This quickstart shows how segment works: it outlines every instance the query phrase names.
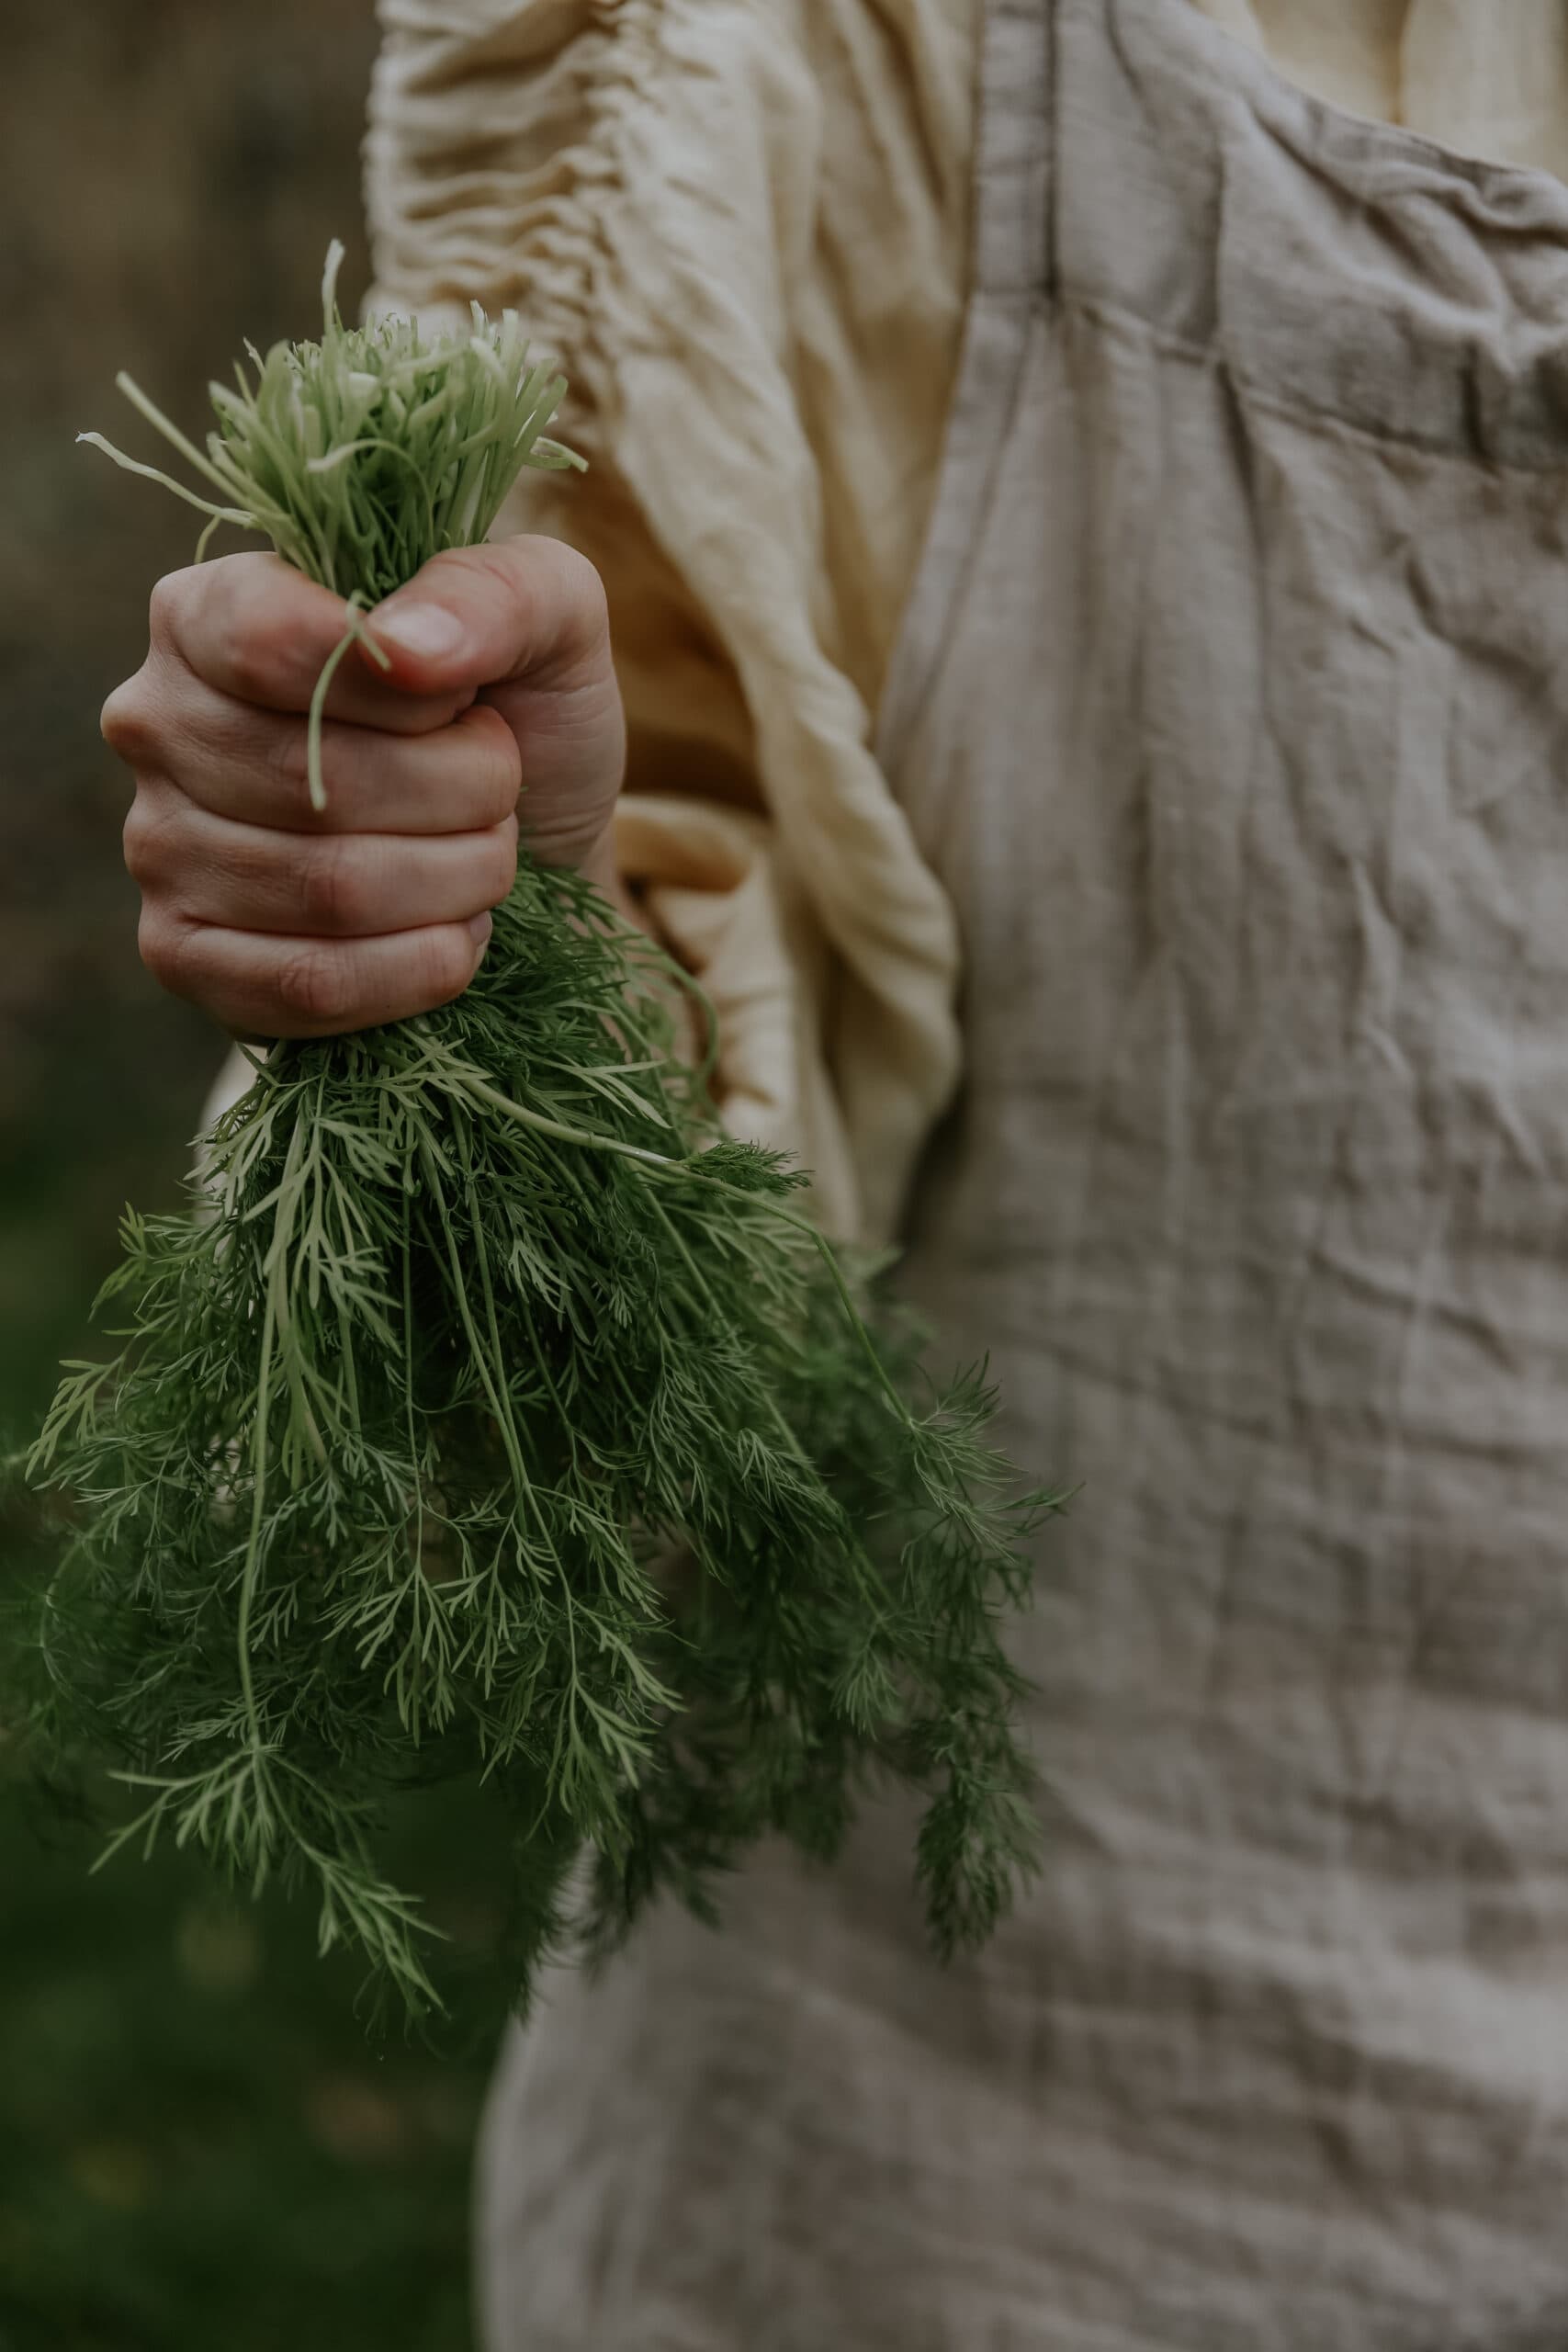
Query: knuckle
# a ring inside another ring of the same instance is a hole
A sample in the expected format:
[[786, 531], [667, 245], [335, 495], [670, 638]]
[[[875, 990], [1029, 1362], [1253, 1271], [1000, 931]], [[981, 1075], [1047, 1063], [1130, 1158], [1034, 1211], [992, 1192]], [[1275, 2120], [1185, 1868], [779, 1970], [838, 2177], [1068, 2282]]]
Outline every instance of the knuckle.
[[473, 806], [491, 823], [499, 823], [513, 812], [522, 786], [522, 760], [516, 737], [500, 713], [488, 704], [477, 703], [460, 718], [463, 734], [467, 777]]
[[100, 731], [105, 743], [121, 758], [131, 763], [147, 756], [153, 749], [153, 729], [143, 673], [140, 672], [110, 692], [100, 712]]
[[186, 607], [193, 568], [186, 568], [162, 576], [154, 583], [149, 596], [149, 631], [151, 642], [161, 649], [171, 647], [177, 641]]
[[213, 633], [220, 675], [212, 681], [244, 702], [272, 707], [280, 694], [291, 695], [299, 683], [301, 618], [296, 597], [290, 592], [301, 582], [244, 574], [243, 591], [223, 595]]
[[132, 879], [145, 891], [155, 886], [170, 866], [171, 834], [175, 829], [167, 813], [160, 809], [144, 790], [139, 789], [125, 818], [122, 832], [123, 862]]
[[591, 657], [609, 643], [609, 615], [604, 579], [591, 559], [566, 543], [539, 537], [524, 537], [514, 540], [489, 543], [476, 553], [490, 560], [490, 567], [510, 598], [520, 639], [536, 641], [542, 658], [548, 663], [572, 663]]
[[492, 837], [487, 905], [497, 905], [510, 894], [516, 877], [518, 856], [519, 828], [515, 818], [512, 818], [496, 829]]
[[466, 929], [446, 925], [427, 934], [422, 957], [421, 991], [429, 1009], [448, 1002], [462, 993], [475, 975], [475, 949]]
[[316, 942], [288, 948], [280, 957], [275, 978], [275, 991], [278, 1004], [291, 1022], [329, 1028], [340, 1026], [351, 1017], [354, 1001], [352, 975], [345, 958], [333, 947]]
[[293, 811], [310, 811], [307, 729], [303, 721], [280, 724], [272, 733], [264, 760], [271, 781], [277, 788], [287, 807]]
[[607, 594], [602, 575], [590, 559], [576, 548], [558, 542], [556, 561], [563, 596], [577, 623], [580, 634], [586, 642], [609, 636], [609, 618]]
[[186, 994], [190, 978], [190, 941], [186, 930], [153, 908], [144, 907], [138, 929], [138, 952], [144, 967], [157, 982], [170, 993]]
[[386, 714], [387, 732], [400, 738], [423, 739], [444, 734], [465, 720], [467, 715], [476, 707], [479, 689], [471, 686], [411, 698], [398, 712]]
[[279, 648], [276, 633], [253, 619], [234, 618], [224, 625], [219, 639], [219, 657], [224, 688], [243, 702], [264, 705], [277, 685]]
[[372, 890], [354, 840], [327, 840], [311, 842], [300, 861], [299, 900], [306, 930], [327, 935], [373, 927]]

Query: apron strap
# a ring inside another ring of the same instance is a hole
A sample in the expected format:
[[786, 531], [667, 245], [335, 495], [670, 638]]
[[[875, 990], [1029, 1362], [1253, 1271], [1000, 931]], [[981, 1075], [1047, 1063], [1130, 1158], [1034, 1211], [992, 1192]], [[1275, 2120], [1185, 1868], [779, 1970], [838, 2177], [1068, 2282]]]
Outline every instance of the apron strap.
[[981, 107], [975, 183], [974, 287], [979, 293], [1028, 296], [1045, 288], [1050, 278], [1053, 123], [1052, 89], [1056, 13], [1054, 0], [988, 0], [981, 51]]
[[[919, 566], [885, 681], [877, 720], [876, 752], [895, 791], [935, 673], [993, 485], [992, 475], [1000, 445], [996, 422], [1010, 413], [1032, 326], [1052, 286], [1055, 134], [1053, 88], [1058, 0], [986, 0], [974, 178], [970, 300], [939, 479]], [[907, 808], [919, 834], [925, 812]]]

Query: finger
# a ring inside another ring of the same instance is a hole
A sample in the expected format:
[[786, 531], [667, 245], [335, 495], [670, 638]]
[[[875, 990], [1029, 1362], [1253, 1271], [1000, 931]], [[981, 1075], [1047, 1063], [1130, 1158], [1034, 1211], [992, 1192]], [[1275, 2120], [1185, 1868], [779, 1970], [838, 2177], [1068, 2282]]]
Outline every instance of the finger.
[[197, 804], [240, 823], [306, 833], [381, 832], [423, 835], [485, 830], [503, 820], [517, 807], [522, 761], [514, 737], [498, 712], [475, 705], [441, 729], [415, 736], [397, 736], [337, 721], [323, 726], [321, 751], [325, 807], [317, 811], [310, 797], [304, 720], [241, 706], [186, 675], [141, 729], [141, 757], [133, 744], [126, 756], [168, 777]]
[[[345, 601], [269, 554], [242, 554], [171, 573], [158, 582], [151, 604], [151, 628], [153, 654], [179, 662], [215, 690], [258, 707], [289, 713], [306, 713], [324, 663], [344, 635], [349, 615]], [[340, 662], [324, 706], [330, 717], [399, 732], [418, 732], [445, 724], [473, 696], [466, 686], [437, 684], [428, 694], [383, 670], [358, 646]]]
[[180, 921], [272, 933], [335, 937], [366, 937], [467, 920], [501, 903], [515, 877], [518, 827], [514, 814], [487, 831], [424, 837], [373, 833], [317, 837], [234, 822], [199, 808], [171, 784], [150, 786], [140, 792], [125, 827], [126, 865], [143, 891]]
[[359, 940], [274, 937], [220, 926], [182, 923], [159, 910], [144, 913], [140, 944], [143, 961], [166, 989], [196, 1002], [237, 1035], [264, 1037], [312, 1037], [347, 1033], [425, 1012], [459, 996], [473, 978], [490, 938], [491, 917]]

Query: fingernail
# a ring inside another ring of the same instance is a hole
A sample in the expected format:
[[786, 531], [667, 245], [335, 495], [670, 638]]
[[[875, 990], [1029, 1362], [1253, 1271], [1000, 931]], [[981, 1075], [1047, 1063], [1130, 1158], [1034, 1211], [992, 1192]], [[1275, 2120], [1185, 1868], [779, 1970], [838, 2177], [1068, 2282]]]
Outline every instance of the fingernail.
[[482, 951], [490, 940], [493, 927], [492, 915], [487, 911], [468, 919], [468, 929], [477, 949]]
[[463, 643], [466, 632], [460, 621], [444, 607], [415, 602], [405, 605], [392, 602], [370, 616], [368, 626], [372, 638], [395, 649], [425, 660], [439, 660], [455, 654]]

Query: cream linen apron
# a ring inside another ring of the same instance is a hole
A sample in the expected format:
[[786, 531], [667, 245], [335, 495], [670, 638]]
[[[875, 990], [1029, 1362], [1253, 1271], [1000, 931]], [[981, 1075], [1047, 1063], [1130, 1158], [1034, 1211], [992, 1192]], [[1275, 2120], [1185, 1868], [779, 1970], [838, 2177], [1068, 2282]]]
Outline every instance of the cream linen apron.
[[1048, 1538], [1023, 1657], [1033, 1676], [1051, 1844], [1038, 1891], [979, 1960], [944, 1974], [924, 1955], [902, 1815], [879, 1814], [830, 1877], [770, 1857], [736, 1887], [723, 1936], [665, 1915], [600, 1984], [565, 1978], [504, 2061], [488, 2121], [481, 2205], [482, 2303], [496, 2352], [1564, 2352], [1568, 2331], [1568, 192], [1315, 106], [1176, 0], [992, 0], [974, 298], [944, 482], [883, 719], [886, 765], [960, 910], [968, 944], [968, 1092], [922, 1183], [909, 1270], [953, 1352], [991, 1350], [1019, 1456], [1083, 1485], [1069, 1524]]

